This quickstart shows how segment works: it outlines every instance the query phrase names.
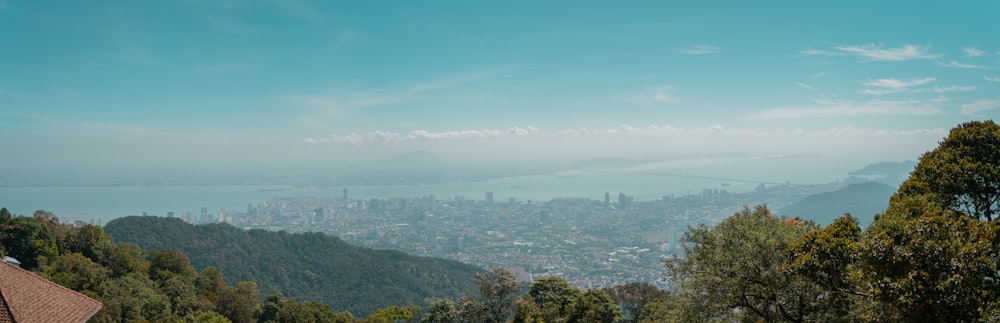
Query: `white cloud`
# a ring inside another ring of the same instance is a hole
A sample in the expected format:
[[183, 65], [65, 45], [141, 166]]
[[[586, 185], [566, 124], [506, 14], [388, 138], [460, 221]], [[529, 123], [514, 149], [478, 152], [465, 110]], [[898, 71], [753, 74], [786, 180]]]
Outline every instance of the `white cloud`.
[[821, 72], [809, 76], [810, 79], [817, 79], [822, 77], [825, 76], [825, 72]]
[[808, 56], [837, 56], [846, 55], [845, 53], [835, 52], [822, 50], [811, 48], [807, 48], [798, 52], [799, 55]]
[[962, 49], [963, 51], [966, 55], [966, 57], [975, 57], [985, 55], [985, 52], [976, 48], [975, 46], [969, 46], [971, 47], [966, 47]]
[[836, 100], [824, 98], [815, 100], [816, 106], [790, 108], [779, 108], [760, 111], [747, 116], [751, 119], [806, 119], [863, 116], [895, 116], [910, 115], [923, 116], [944, 114], [942, 110], [938, 107], [939, 101], [933, 100], [926, 101], [916, 100], [872, 100], [864, 102], [856, 102], [844, 100]]
[[624, 100], [628, 102], [643, 103], [656, 103], [671, 104], [680, 102], [673, 93], [674, 89], [669, 86], [661, 86], [659, 87], [654, 87], [648, 88], [641, 92], [631, 93], [625, 95]]
[[654, 100], [658, 102], [669, 103], [676, 103], [679, 101], [670, 93], [674, 90], [670, 87], [662, 87], [655, 90]]
[[454, 74], [431, 80], [403, 86], [392, 87], [385, 89], [372, 89], [349, 91], [340, 91], [333, 93], [301, 95], [296, 95], [288, 97], [289, 102], [309, 110], [306, 116], [299, 118], [304, 124], [313, 126], [322, 124], [321, 120], [332, 117], [338, 117], [359, 109], [421, 99], [426, 94], [431, 93], [437, 96], [441, 92], [464, 85], [486, 79], [506, 72], [511, 67], [507, 66], [465, 74]]
[[930, 91], [938, 93], [956, 92], [956, 91], [960, 92], [964, 92], [971, 91], [978, 88], [975, 86], [961, 86], [954, 85], [947, 87], [941, 87], [937, 86], [933, 87]]
[[804, 88], [812, 90], [816, 90], [816, 88], [812, 86], [799, 82], [795, 82], [796, 85]]
[[471, 139], [528, 136], [538, 134], [540, 130], [534, 127], [515, 127], [505, 130], [492, 130], [488, 129], [476, 130], [460, 130], [437, 132], [432, 132], [424, 130], [414, 130], [407, 133], [401, 133], [378, 130], [361, 134], [357, 133], [341, 134], [336, 134], [320, 138], [305, 138], [306, 143], [341, 143], [357, 145], [374, 142], [379, 143], [421, 140], [448, 140]]
[[968, 116], [977, 116], [979, 112], [1000, 108], [1000, 100], [979, 100], [971, 103], [963, 104], [961, 108], [961, 113]]
[[861, 57], [863, 61], [904, 61], [916, 59], [933, 59], [941, 57], [941, 54], [933, 54], [929, 52], [930, 46], [920, 47], [913, 45], [906, 45], [896, 48], [884, 48], [882, 45], [868, 44], [866, 45], [840, 46], [835, 47], [835, 51], [818, 50], [809, 48], [799, 52], [800, 55], [811, 56], [834, 56], [851, 55]]
[[714, 46], [702, 45], [696, 45], [678, 50], [679, 52], [690, 55], [702, 55], [715, 54], [721, 52], [722, 48]]
[[1000, 77], [995, 76], [989, 77], [991, 76], [984, 76], [984, 80], [991, 82], [1000, 82]]
[[988, 66], [969, 64], [961, 63], [953, 60], [948, 62], [937, 61], [938, 64], [942, 66], [955, 68], [974, 69], [986, 69], [989, 67]]
[[900, 79], [888, 78], [864, 81], [860, 82], [864, 85], [870, 87], [861, 91], [861, 93], [865, 94], [881, 96], [882, 95], [896, 93], [904, 91], [911, 87], [922, 85], [935, 81], [935, 78], [927, 77], [926, 78], [914, 79]]

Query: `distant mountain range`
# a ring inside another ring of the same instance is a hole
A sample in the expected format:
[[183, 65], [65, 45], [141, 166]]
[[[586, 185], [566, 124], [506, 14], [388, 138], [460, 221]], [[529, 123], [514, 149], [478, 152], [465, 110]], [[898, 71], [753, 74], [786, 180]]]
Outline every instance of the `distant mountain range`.
[[225, 224], [193, 225], [176, 218], [130, 216], [117, 219], [107, 223], [104, 230], [118, 241], [134, 243], [145, 249], [156, 250], [170, 249], [184, 251], [197, 271], [213, 265], [225, 273], [227, 282], [256, 281], [263, 296], [275, 290], [300, 301], [320, 301], [330, 305], [336, 311], [348, 310], [356, 315], [367, 316], [377, 309], [402, 304], [408, 301], [421, 302], [433, 298], [455, 298], [475, 289], [473, 275], [483, 270], [478, 267], [444, 259], [411, 256], [398, 251], [369, 249], [353, 246], [335, 237], [320, 233], [304, 233], [290, 234], [284, 231], [244, 230]]
[[823, 225], [831, 224], [835, 219], [847, 213], [857, 218], [863, 228], [873, 221], [874, 214], [884, 212], [888, 206], [890, 197], [895, 193], [896, 188], [888, 185], [874, 182], [868, 182], [859, 184], [853, 184], [836, 191], [820, 193], [809, 196], [800, 201], [777, 210], [777, 214], [811, 220]]
[[857, 176], [876, 175], [893, 175], [908, 174], [913, 171], [916, 165], [916, 161], [895, 162], [881, 162], [870, 164], [863, 168], [862, 169], [850, 172], [849, 175]]

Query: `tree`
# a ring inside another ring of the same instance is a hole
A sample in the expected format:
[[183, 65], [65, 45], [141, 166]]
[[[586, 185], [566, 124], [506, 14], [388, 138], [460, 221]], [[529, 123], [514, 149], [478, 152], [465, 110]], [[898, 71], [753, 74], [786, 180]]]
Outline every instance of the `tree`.
[[15, 217], [7, 225], [0, 227], [0, 236], [3, 240], [1, 241], [8, 256], [14, 257], [20, 261], [23, 268], [30, 270], [38, 269], [40, 262], [54, 257], [59, 254], [57, 239], [52, 229], [44, 224], [41, 220], [35, 218], [23, 217]]
[[193, 313], [186, 315], [183, 319], [183, 323], [231, 323], [231, 321], [223, 316], [217, 313], [209, 311], [204, 311], [206, 312]]
[[783, 269], [783, 264], [789, 262], [788, 255], [785, 251], [805, 233], [814, 229], [814, 225], [775, 218], [765, 206], [758, 206], [752, 210], [747, 207], [712, 228], [704, 226], [690, 229], [685, 235], [684, 249], [686, 256], [665, 261], [667, 268], [679, 297], [684, 297], [689, 304], [682, 309], [700, 320], [730, 316], [750, 316], [766, 321], [802, 321], [807, 319], [811, 309], [809, 305], [823, 296], [822, 291], [806, 278]]
[[939, 204], [931, 196], [906, 196], [894, 200], [884, 215], [879, 216], [863, 236], [858, 254], [865, 290], [873, 300], [867, 307], [872, 319], [880, 321], [967, 322], [996, 314], [997, 298], [1000, 294], [1000, 274], [996, 259], [999, 240], [997, 223], [983, 222], [964, 216], [955, 216], [955, 212]]
[[11, 221], [13, 217], [11, 213], [9, 212], [7, 208], [3, 207], [4, 208], [0, 208], [0, 225], [6, 224], [10, 222]]
[[76, 291], [96, 291], [99, 287], [108, 277], [107, 270], [102, 266], [85, 257], [79, 253], [71, 253], [58, 256], [54, 258], [43, 268], [41, 275], [46, 278], [61, 285]]
[[953, 211], [977, 219], [994, 220], [1000, 211], [1000, 126], [991, 120], [966, 122], [953, 129], [945, 139], [941, 141], [938, 147], [922, 155], [910, 177], [903, 183], [893, 199], [924, 194], [929, 194], [930, 198]]
[[78, 252], [96, 262], [107, 263], [114, 245], [113, 239], [103, 231], [103, 229], [99, 226], [87, 224], [70, 232], [67, 239], [68, 250], [71, 252]]
[[171, 305], [168, 299], [157, 290], [156, 283], [140, 273], [129, 273], [123, 277], [106, 281], [101, 288], [102, 302], [105, 306], [105, 310], [111, 311], [112, 317], [124, 322], [129, 322], [145, 320], [152, 321], [169, 317], [171, 313]]
[[867, 295], [859, 291], [857, 285], [856, 255], [861, 234], [861, 230], [856, 219], [847, 214], [821, 230], [807, 232], [790, 247], [789, 262], [784, 265], [785, 270], [792, 272], [816, 284], [825, 296], [816, 299], [808, 306], [812, 308], [810, 316], [813, 320], [824, 321], [837, 320], [854, 315], [853, 310], [857, 308], [857, 302]]
[[470, 296], [460, 296], [456, 302], [457, 315], [455, 319], [459, 322], [475, 323], [487, 321], [485, 306], [481, 302]]
[[627, 322], [636, 323], [641, 322], [643, 318], [643, 311], [646, 305], [656, 299], [666, 297], [668, 293], [646, 282], [633, 282], [622, 285], [618, 285], [607, 289], [606, 290], [610, 295], [619, 305], [627, 317]]
[[458, 313], [454, 302], [448, 299], [436, 299], [427, 306], [427, 312], [421, 322], [434, 323], [452, 323], [456, 318]]
[[567, 317], [572, 309], [573, 304], [582, 294], [580, 290], [572, 286], [564, 278], [556, 276], [548, 276], [536, 279], [529, 287], [528, 295], [540, 309], [546, 322], [555, 322], [560, 319]]
[[256, 318], [260, 316], [262, 310], [256, 283], [245, 281], [237, 282], [236, 288], [226, 286], [223, 291], [219, 296], [217, 308], [219, 313], [235, 323], [249, 323], [254, 322]]
[[194, 269], [190, 264], [190, 260], [183, 252], [175, 250], [163, 250], [161, 251], [154, 251], [150, 252], [151, 256], [150, 267], [150, 276], [158, 280], [162, 280], [167, 278], [172, 275], [177, 275], [193, 280], [198, 276]]
[[574, 303], [572, 311], [567, 322], [593, 322], [612, 323], [624, 319], [621, 310], [617, 303], [613, 300], [608, 292], [602, 289], [590, 289], [580, 295]]
[[505, 322], [511, 315], [513, 302], [521, 288], [521, 284], [516, 279], [513, 273], [506, 269], [502, 268], [494, 268], [481, 273], [477, 273], [474, 277], [479, 290], [479, 301], [482, 303], [486, 322]]

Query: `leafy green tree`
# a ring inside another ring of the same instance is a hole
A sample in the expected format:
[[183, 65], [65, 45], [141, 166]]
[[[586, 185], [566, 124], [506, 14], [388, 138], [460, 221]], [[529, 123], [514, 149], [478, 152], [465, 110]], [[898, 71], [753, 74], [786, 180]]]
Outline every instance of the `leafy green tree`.
[[596, 322], [611, 323], [619, 321], [623, 319], [623, 315], [620, 308], [608, 292], [602, 289], [590, 289], [580, 295], [574, 303], [572, 311], [567, 322]]
[[104, 267], [79, 253], [70, 253], [58, 256], [51, 260], [43, 269], [41, 273], [42, 276], [65, 287], [78, 291], [97, 291], [108, 277], [108, 272]]
[[548, 322], [555, 322], [561, 319], [568, 317], [575, 301], [581, 296], [582, 292], [578, 289], [572, 286], [564, 278], [556, 276], [546, 276], [537, 279], [530, 284], [527, 296], [536, 304], [543, 314], [544, 320]]
[[183, 252], [175, 250], [161, 250], [150, 252], [151, 259], [150, 264], [150, 276], [157, 280], [163, 280], [167, 278], [171, 275], [178, 275], [191, 280], [195, 279], [197, 275], [190, 263], [190, 260]]
[[148, 271], [150, 266], [148, 261], [143, 256], [145, 252], [138, 245], [127, 243], [116, 243], [112, 251], [108, 260], [107, 266], [111, 270], [113, 277], [121, 277], [131, 273], [141, 273], [148, 276]]
[[216, 305], [198, 296], [196, 287], [188, 280], [178, 275], [173, 275], [160, 283], [160, 289], [168, 298], [172, 306], [174, 314], [181, 317], [185, 317], [190, 314], [213, 310]]
[[376, 322], [396, 322], [400, 320], [408, 321], [412, 321], [414, 318], [413, 313], [409, 310], [403, 307], [398, 306], [394, 306], [389, 307], [376, 310], [374, 314], [369, 317], [370, 320]]
[[427, 308], [427, 312], [421, 322], [434, 323], [450, 323], [456, 320], [458, 315], [455, 303], [449, 299], [437, 299], [430, 302]]
[[102, 227], [88, 224], [69, 232], [67, 240], [67, 249], [71, 252], [77, 252], [97, 262], [107, 263], [114, 246], [114, 242], [112, 238], [104, 232]]
[[266, 297], [262, 305], [262, 310], [261, 315], [259, 319], [260, 322], [273, 322], [276, 320], [278, 313], [281, 309], [283, 301], [283, 297], [279, 291], [273, 291]]
[[458, 322], [469, 323], [475, 323], [487, 321], [486, 310], [482, 302], [479, 301], [473, 297], [469, 296], [460, 296], [456, 302], [457, 316], [456, 318]]
[[508, 270], [503, 268], [493, 268], [481, 273], [477, 273], [474, 277], [479, 291], [478, 297], [483, 306], [486, 322], [505, 322], [511, 316], [513, 309], [513, 303], [518, 294], [521, 289], [521, 285], [517, 280], [514, 274]]
[[39, 268], [40, 263], [59, 255], [59, 250], [56, 235], [52, 229], [44, 224], [41, 220], [22, 216], [13, 218], [9, 223], [1, 227], [0, 238], [8, 256], [14, 257], [20, 261], [22, 268], [29, 270], [35, 270]]
[[790, 249], [789, 261], [783, 268], [816, 284], [820, 289], [824, 296], [816, 299], [809, 305], [811, 312], [809, 316], [812, 320], [829, 321], [855, 316], [854, 309], [858, 308], [858, 302], [863, 300], [867, 295], [858, 290], [857, 282], [856, 256], [861, 233], [858, 221], [848, 213], [821, 230], [806, 232]]
[[700, 321], [719, 317], [734, 316], [745, 316], [767, 321], [802, 321], [808, 319], [812, 310], [809, 306], [824, 295], [818, 286], [800, 275], [784, 270], [783, 264], [789, 262], [787, 250], [805, 233], [814, 229], [811, 224], [784, 220], [774, 217], [766, 207], [758, 206], [752, 210], [747, 207], [712, 228], [704, 226], [690, 229], [686, 234], [684, 249], [686, 257], [670, 259], [665, 262], [679, 297], [686, 298], [683, 310]]
[[997, 234], [998, 226], [993, 222], [981, 222], [965, 216], [955, 216], [955, 212], [936, 202], [936, 198], [929, 196], [904, 196], [895, 199], [885, 213], [876, 220], [863, 235], [858, 253], [860, 258], [859, 265], [863, 276], [863, 287], [873, 300], [868, 306], [868, 312], [875, 321], [969, 322], [995, 314], [1000, 288], [997, 255], [1000, 238]]
[[546, 320], [545, 314], [540, 306], [529, 296], [524, 295], [515, 299], [514, 306], [513, 323], [531, 323], [552, 322], [556, 322], [556, 320]]
[[210, 266], [201, 271], [197, 276], [195, 284], [200, 295], [212, 303], [218, 303], [219, 294], [224, 290], [227, 285], [221, 272], [218, 268]]
[[106, 310], [110, 311], [112, 317], [124, 322], [129, 322], [145, 320], [152, 321], [166, 319], [171, 316], [171, 309], [169, 299], [158, 291], [156, 283], [140, 273], [130, 273], [120, 278], [108, 280], [101, 288], [101, 298]]
[[900, 187], [894, 200], [902, 197], [929, 194], [930, 198], [952, 210], [976, 219], [993, 220], [1000, 210], [1000, 126], [991, 121], [970, 121], [953, 128], [947, 137], [934, 149], [923, 155], [909, 178]]
[[209, 311], [203, 311], [205, 312], [192, 313], [184, 316], [183, 321], [185, 323], [231, 323], [231, 321], [225, 317], [217, 313]]
[[606, 289], [610, 295], [620, 306], [627, 318], [626, 322], [636, 323], [642, 321], [644, 316], [644, 309], [647, 304], [659, 298], [663, 298], [667, 296], [667, 292], [645, 282], [632, 282], [623, 285], [619, 285]]
[[6, 224], [10, 222], [11, 221], [13, 217], [11, 213], [9, 212], [7, 208], [3, 207], [4, 208], [0, 208], [0, 225]]
[[220, 295], [217, 305], [217, 311], [234, 323], [247, 323], [254, 322], [256, 318], [260, 316], [262, 311], [257, 285], [253, 282], [244, 281], [238, 282], [235, 288], [226, 286]]

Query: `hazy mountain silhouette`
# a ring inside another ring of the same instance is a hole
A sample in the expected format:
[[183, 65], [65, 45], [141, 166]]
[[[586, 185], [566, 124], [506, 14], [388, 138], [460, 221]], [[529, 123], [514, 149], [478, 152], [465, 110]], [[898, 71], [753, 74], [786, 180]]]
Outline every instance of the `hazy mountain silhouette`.
[[888, 206], [890, 197], [895, 193], [896, 189], [891, 186], [874, 182], [867, 182], [859, 184], [853, 184], [836, 191], [820, 193], [809, 196], [800, 201], [777, 210], [775, 213], [814, 221], [820, 224], [826, 225], [832, 223], [834, 219], [848, 213], [858, 219], [863, 228], [872, 222], [875, 214], [884, 212]]

